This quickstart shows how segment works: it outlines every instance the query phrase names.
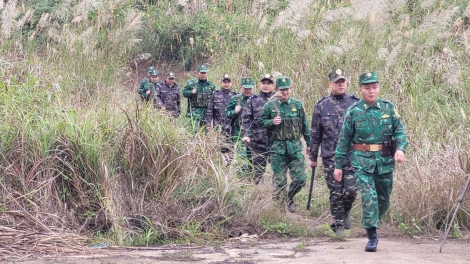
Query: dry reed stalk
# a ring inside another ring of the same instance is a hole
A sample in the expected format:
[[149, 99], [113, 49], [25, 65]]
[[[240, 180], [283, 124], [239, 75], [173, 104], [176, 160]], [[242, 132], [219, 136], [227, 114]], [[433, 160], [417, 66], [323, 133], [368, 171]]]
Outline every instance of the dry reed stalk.
[[0, 226], [0, 259], [10, 259], [21, 258], [25, 256], [51, 255], [73, 253], [78, 253], [82, 254], [89, 253], [90, 249], [85, 247], [88, 238], [75, 234], [69, 233], [65, 233], [58, 231], [52, 232], [42, 232], [28, 228], [22, 227], [16, 227]]

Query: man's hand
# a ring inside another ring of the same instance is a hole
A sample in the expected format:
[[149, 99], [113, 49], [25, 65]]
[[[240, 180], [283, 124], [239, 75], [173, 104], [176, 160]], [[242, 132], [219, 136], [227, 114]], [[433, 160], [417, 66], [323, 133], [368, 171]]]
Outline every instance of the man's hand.
[[146, 90], [146, 95], [150, 95], [151, 91], [149, 89], [147, 92]]
[[251, 140], [249, 137], [243, 137], [242, 140], [244, 143], [249, 144]]
[[341, 169], [335, 169], [334, 172], [334, 179], [339, 182], [341, 182], [342, 179], [342, 175], [343, 173]]
[[242, 107], [239, 105], [238, 104], [235, 108], [235, 113], [237, 114], [241, 111]]
[[396, 150], [394, 157], [395, 161], [399, 163], [403, 162], [405, 160], [405, 156], [403, 151], [401, 150]]
[[306, 154], [309, 155], [310, 153], [310, 147], [307, 147], [306, 150]]
[[165, 111], [166, 109], [164, 105], [163, 107], [162, 105], [161, 110]]
[[206, 126], [206, 130], [209, 132], [210, 132], [212, 128], [210, 126]]
[[312, 161], [310, 160], [309, 162], [309, 166], [312, 167], [316, 167], [317, 165], [317, 161]]
[[282, 124], [281, 123], [282, 120], [280, 116], [276, 116], [273, 120], [273, 124], [276, 125]]
[[196, 94], [197, 93], [197, 89], [195, 88], [194, 89], [193, 87], [192, 94]]

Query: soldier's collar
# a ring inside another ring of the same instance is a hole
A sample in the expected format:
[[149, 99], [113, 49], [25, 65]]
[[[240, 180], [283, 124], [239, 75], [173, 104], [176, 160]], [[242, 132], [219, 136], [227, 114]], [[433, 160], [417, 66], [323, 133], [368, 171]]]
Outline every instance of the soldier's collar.
[[330, 97], [331, 96], [338, 100], [339, 99], [343, 99], [346, 95], [346, 93], [341, 94], [339, 95], [335, 95], [332, 93], [330, 93]]
[[383, 103], [379, 101], [381, 100], [377, 99], [375, 103], [371, 106], [368, 104], [363, 100], [365, 110], [366, 109], [373, 107], [380, 109], [383, 107]]

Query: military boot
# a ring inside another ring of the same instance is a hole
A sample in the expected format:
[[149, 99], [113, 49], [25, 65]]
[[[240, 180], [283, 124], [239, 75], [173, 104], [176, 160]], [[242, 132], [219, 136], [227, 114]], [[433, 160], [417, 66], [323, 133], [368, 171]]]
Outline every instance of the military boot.
[[336, 226], [335, 231], [336, 236], [338, 236], [340, 238], [344, 238], [344, 231], [345, 227], [343, 226]]
[[352, 222], [350, 218], [348, 217], [350, 216], [346, 216], [345, 220], [344, 221], [344, 229], [348, 229], [347, 230], [351, 229]]
[[288, 200], [288, 209], [290, 213], [294, 213], [296, 210], [296, 206], [293, 200], [293, 197], [289, 197]]
[[367, 229], [367, 237], [369, 240], [365, 248], [365, 251], [371, 252], [375, 252], [377, 249], [378, 239], [378, 235], [375, 227]]

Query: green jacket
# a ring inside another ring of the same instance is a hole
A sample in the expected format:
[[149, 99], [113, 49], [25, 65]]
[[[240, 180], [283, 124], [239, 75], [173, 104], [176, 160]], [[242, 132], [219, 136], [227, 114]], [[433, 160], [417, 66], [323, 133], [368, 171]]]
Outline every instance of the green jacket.
[[[395, 109], [393, 104], [385, 100], [379, 99], [371, 107], [362, 100], [361, 100], [349, 107], [345, 117], [337, 148], [335, 154], [335, 168], [342, 169], [344, 161], [350, 148], [351, 144], [379, 144], [395, 140], [397, 150], [405, 151], [408, 143], [405, 129], [400, 117]], [[351, 163], [356, 170], [361, 170], [372, 174], [377, 166], [379, 174], [393, 172], [395, 165], [394, 157], [383, 157], [383, 151], [368, 151], [354, 150], [351, 159]]]
[[229, 133], [233, 136], [240, 137], [241, 124], [241, 120], [242, 110], [237, 114], [235, 112], [235, 108], [238, 104], [239, 105], [243, 108], [246, 103], [251, 97], [252, 96], [245, 96], [242, 94], [237, 94], [233, 96], [232, 96], [225, 110], [225, 116], [226, 116], [231, 127], [231, 133]]
[[[160, 82], [160, 81], [154, 84], [151, 82], [149, 78], [146, 77], [141, 80], [138, 90], [138, 92], [142, 100], [150, 101], [149, 100], [151, 97], [152, 99], [155, 92], [156, 87], [163, 83]], [[150, 90], [151, 91], [150, 95], [146, 95], [146, 92]]]
[[[188, 98], [188, 109], [186, 117], [190, 117], [199, 120], [205, 120], [206, 118], [207, 109], [212, 93], [215, 91], [216, 87], [213, 83], [207, 80], [203, 81], [196, 79], [194, 79], [189, 81], [183, 89], [183, 96]], [[192, 90], [195, 88], [197, 89], [197, 94], [192, 94]]]
[[[302, 148], [300, 138], [303, 137], [308, 148], [310, 144], [310, 130], [303, 105], [300, 100], [293, 98], [289, 98], [286, 102], [281, 102], [278, 98], [267, 102], [261, 112], [258, 120], [262, 127], [267, 128], [269, 132], [273, 133], [270, 144], [271, 144], [271, 151], [274, 151], [280, 154], [295, 152]], [[278, 111], [282, 120], [280, 125], [276, 126], [274, 125], [273, 120], [278, 114]]]

